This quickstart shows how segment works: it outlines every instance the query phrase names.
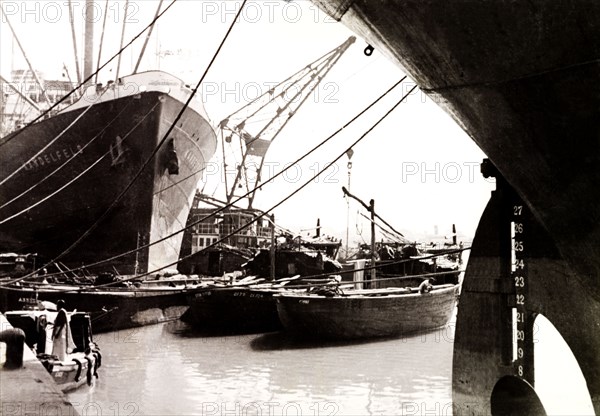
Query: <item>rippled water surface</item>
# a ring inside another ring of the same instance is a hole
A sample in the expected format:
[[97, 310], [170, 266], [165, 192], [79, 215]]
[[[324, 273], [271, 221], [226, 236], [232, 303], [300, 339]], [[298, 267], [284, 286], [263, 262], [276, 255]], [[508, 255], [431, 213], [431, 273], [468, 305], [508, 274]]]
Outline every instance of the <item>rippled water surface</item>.
[[326, 344], [299, 342], [278, 333], [231, 336], [204, 336], [194, 333], [184, 322], [170, 323], [98, 335], [94, 338], [102, 348], [103, 362], [96, 384], [90, 388], [84, 387], [68, 396], [83, 415], [187, 415], [192, 414], [215, 415], [297, 415], [450, 414], [453, 325], [437, 331], [405, 338], [348, 344]]

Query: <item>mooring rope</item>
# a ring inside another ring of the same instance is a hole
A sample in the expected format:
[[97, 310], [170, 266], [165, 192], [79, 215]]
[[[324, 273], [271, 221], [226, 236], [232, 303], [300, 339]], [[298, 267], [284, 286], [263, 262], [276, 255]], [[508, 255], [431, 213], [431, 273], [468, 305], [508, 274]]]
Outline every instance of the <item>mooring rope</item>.
[[[69, 186], [80, 178], [112, 153], [112, 149], [110, 149], [101, 156], [89, 166], [72, 179], [56, 190], [40, 200], [7, 218], [0, 220], [0, 225], [5, 223], [27, 212], [33, 208], [41, 204], [57, 194]], [[120, 142], [123, 143], [139, 126], [146, 118], [152, 114], [158, 105], [157, 103], [126, 133]], [[58, 260], [57, 257], [54, 261]]]
[[108, 129], [121, 115], [129, 106], [132, 102], [130, 100], [119, 113], [97, 134], [82, 147], [73, 157], [69, 158], [59, 166], [43, 178], [10, 200], [1, 205], [0, 209], [4, 208], [25, 195], [31, 191], [57, 173], [74, 160], [90, 145]]
[[[416, 84], [390, 109], [380, 118], [364, 133], [347, 148], [329, 163], [317, 172], [307, 181], [294, 191], [284, 198], [279, 202], [250, 221], [219, 240], [202, 249], [205, 250], [234, 235], [247, 228], [287, 201], [307, 186], [335, 163], [345, 156], [347, 151], [355, 146], [359, 143], [406, 99], [416, 88], [417, 88]], [[130, 280], [147, 276], [173, 266], [197, 253], [197, 252], [181, 258], [174, 262], [145, 273], [115, 282], [97, 286], [98, 287], [108, 286]]]
[[0, 148], [20, 135], [21, 133], [40, 120], [44, 118], [77, 91], [86, 84], [112, 61], [121, 54], [150, 28], [159, 19], [174, 5], [177, 0], [172, 0], [172, 2], [142, 30], [135, 36], [131, 40], [128, 44], [123, 47], [117, 52], [107, 61], [103, 65], [98, 68], [77, 86], [61, 98], [59, 100], [20, 130], [14, 134], [8, 136], [4, 141], [0, 141]]
[[[144, 170], [154, 158], [160, 148], [166, 141], [192, 100], [195, 96], [202, 83], [224, 45], [243, 10], [247, 0], [244, 0], [233, 21], [227, 31], [220, 44], [195, 87], [191, 92], [187, 100], [166, 132], [160, 141], [155, 147], [153, 151], [128, 184], [119, 194], [99, 218], [73, 243], [59, 254], [52, 260], [47, 263], [36, 270], [31, 272], [30, 276], [36, 274], [66, 255], [71, 251], [92, 232], [97, 228], [100, 223], [112, 210], [130, 189], [140, 176]], [[171, 3], [160, 15], [164, 14], [173, 3]]]
[[[241, 196], [236, 200], [212, 212], [206, 216], [198, 220], [191, 223], [180, 230], [177, 231], [153, 242], [148, 243], [123, 253], [96, 262], [68, 270], [71, 271], [76, 271], [100, 265], [134, 253], [164, 241], [195, 226], [200, 223], [215, 216], [219, 213], [233, 206], [238, 202], [259, 188], [269, 183], [273, 180], [282, 175], [293, 166], [297, 164], [320, 148], [335, 137], [378, 103], [408, 77], [404, 76], [381, 95], [354, 116], [334, 132], [306, 153], [297, 159], [287, 167], [267, 180], [262, 184], [249, 191], [244, 195]], [[228, 236], [217, 241], [215, 245], [230, 237]], [[56, 275], [61, 275], [62, 273], [48, 274], [48, 277]], [[209, 246], [195, 253], [203, 251], [212, 246]], [[234, 233], [238, 233], [237, 229]]]

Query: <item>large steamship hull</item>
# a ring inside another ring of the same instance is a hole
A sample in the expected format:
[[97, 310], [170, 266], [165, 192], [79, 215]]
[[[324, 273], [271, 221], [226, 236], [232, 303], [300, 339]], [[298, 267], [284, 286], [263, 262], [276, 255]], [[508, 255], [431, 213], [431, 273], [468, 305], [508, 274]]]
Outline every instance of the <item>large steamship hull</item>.
[[[47, 259], [52, 259], [67, 249], [88, 231], [132, 181], [132, 186], [93, 230], [60, 260], [71, 265], [88, 264], [126, 252], [169, 235], [185, 226], [194, 192], [206, 163], [214, 153], [216, 146], [215, 134], [205, 116], [191, 107], [187, 108], [167, 139], [136, 180], [135, 176], [157, 146], [184, 105], [180, 97], [175, 97], [165, 88], [157, 91], [145, 91], [105, 100], [58, 114], [31, 126], [21, 133], [17, 132], [0, 140], [0, 182], [13, 172], [17, 173], [0, 186], [0, 206], [8, 203], [0, 212], [0, 247], [1, 251], [34, 252]], [[120, 257], [100, 267], [111, 270], [114, 265], [120, 273], [145, 272], [177, 262], [182, 238], [181, 233], [148, 248]], [[33, 189], [11, 202], [30, 187], [40, 183]], [[173, 82], [162, 75], [162, 83]], [[69, 162], [53, 174], [65, 161]]]
[[593, 1], [553, 1], [537, 0], [525, 2], [485, 1], [397, 0], [393, 1], [336, 0], [315, 2], [333, 17], [346, 25], [403, 68], [417, 84], [455, 119], [488, 156], [504, 177], [526, 202], [551, 236], [562, 255], [578, 273], [584, 284], [600, 299], [600, 187], [600, 122], [600, 3]]
[[[474, 1], [410, 0], [382, 1], [336, 0], [315, 2], [401, 66], [424, 91], [449, 112], [492, 161], [499, 172], [498, 186], [480, 221], [463, 284], [454, 345], [453, 372], [454, 414], [503, 413], [505, 405], [515, 413], [540, 414], [535, 390], [535, 330], [536, 317], [541, 313], [554, 325], [576, 357], [595, 412], [600, 413], [600, 313], [600, 110], [600, 2], [589, 0]], [[513, 189], [532, 215], [522, 231], [510, 223], [511, 219], [521, 215], [521, 202], [513, 197]], [[526, 265], [513, 283], [510, 254], [512, 245]], [[513, 357], [512, 325], [522, 337], [515, 340], [521, 354]], [[526, 233], [511, 242], [510, 228]]]

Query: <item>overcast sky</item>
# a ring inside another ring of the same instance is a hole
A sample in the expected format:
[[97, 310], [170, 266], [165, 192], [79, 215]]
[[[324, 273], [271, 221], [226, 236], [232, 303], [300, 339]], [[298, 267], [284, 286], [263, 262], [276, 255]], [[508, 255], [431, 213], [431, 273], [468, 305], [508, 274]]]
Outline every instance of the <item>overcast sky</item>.
[[[473, 234], [494, 185], [484, 180], [479, 173], [479, 164], [485, 155], [448, 115], [422, 93], [417, 91], [356, 147], [352, 159], [351, 192], [365, 200], [375, 199], [377, 212], [409, 238], [417, 239], [434, 232], [436, 225], [441, 235], [450, 235], [451, 224], [456, 222], [459, 232], [469, 236]], [[206, 109], [214, 125], [273, 85], [345, 41], [352, 33], [342, 25], [333, 21], [307, 1], [263, 1], [249, 3], [208, 75], [202, 89]], [[324, 139], [402, 77], [403, 73], [376, 51], [369, 57], [363, 53], [366, 44], [360, 37], [323, 81], [316, 94], [307, 101], [270, 148], [266, 160], [271, 172], [276, 172]], [[164, 16], [153, 34], [142, 65], [143, 70], [161, 68], [193, 84], [199, 80], [241, 2], [179, 0]], [[74, 55], [66, 1], [14, 2], [4, 0], [3, 5], [34, 66], [44, 72], [47, 78], [61, 78], [63, 61], [75, 79]], [[347, 210], [341, 187], [347, 184], [347, 158], [343, 158], [333, 169], [275, 211], [279, 224], [296, 231], [313, 226], [319, 217], [326, 233], [345, 236]], [[257, 194], [254, 206], [266, 210], [305, 181], [353, 142], [414, 84], [408, 78], [404, 85], [371, 113], [284, 177], [267, 186]], [[125, 1], [110, 0], [102, 61], [118, 51]], [[153, 0], [129, 1], [125, 35], [126, 43], [151, 20], [159, 3]], [[11, 68], [24, 68], [25, 64], [3, 20], [0, 29], [0, 72], [9, 79]], [[369, 224], [357, 216], [358, 204], [350, 204], [352, 241], [369, 240]], [[122, 58], [121, 75], [131, 72], [141, 48], [143, 38]], [[82, 53], [83, 4], [83, 0], [73, 2], [79, 53]], [[96, 49], [99, 42], [106, 1], [95, 2], [96, 18]], [[218, 173], [210, 175], [205, 191], [223, 199], [224, 189], [216, 189]], [[114, 77], [116, 61], [99, 76], [102, 82]]]

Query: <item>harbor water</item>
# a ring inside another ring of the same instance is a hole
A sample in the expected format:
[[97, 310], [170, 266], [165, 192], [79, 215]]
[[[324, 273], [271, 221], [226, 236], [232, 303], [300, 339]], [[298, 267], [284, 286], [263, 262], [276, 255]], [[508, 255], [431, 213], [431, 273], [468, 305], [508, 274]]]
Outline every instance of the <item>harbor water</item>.
[[[85, 386], [67, 395], [80, 415], [201, 415], [205, 416], [292, 415], [452, 415], [452, 359], [455, 324], [455, 317], [448, 325], [436, 331], [399, 338], [362, 342], [329, 344], [296, 340], [280, 333], [216, 336], [199, 335], [186, 324], [179, 321], [96, 335], [95, 340], [101, 347], [103, 359], [98, 378], [91, 387]], [[546, 319], [540, 319], [535, 328], [536, 390], [549, 415], [593, 415], [594, 411], [585, 381], [573, 354], [560, 335]]]
[[222, 336], [208, 336], [195, 333], [184, 323], [178, 321], [94, 336], [104, 354], [100, 375], [91, 388], [84, 387], [70, 394], [69, 399], [82, 415], [316, 415], [451, 414], [451, 378], [454, 323], [439, 330], [409, 337], [348, 344], [327, 344], [294, 340], [281, 333]]

